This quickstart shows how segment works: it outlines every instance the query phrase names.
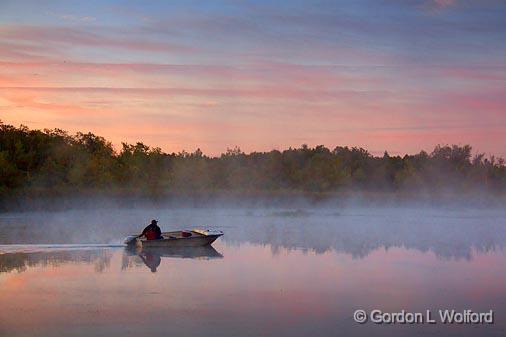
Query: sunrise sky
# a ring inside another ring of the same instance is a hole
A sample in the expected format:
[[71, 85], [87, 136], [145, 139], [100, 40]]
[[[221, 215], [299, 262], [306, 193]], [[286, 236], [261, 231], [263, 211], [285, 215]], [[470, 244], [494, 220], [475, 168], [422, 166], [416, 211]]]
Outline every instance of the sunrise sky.
[[0, 0], [0, 121], [15, 125], [24, 124], [32, 128], [62, 128], [71, 132], [90, 131], [108, 138], [117, 146], [123, 141], [141, 141], [169, 152], [200, 148], [207, 154], [216, 155], [238, 145], [244, 151], [279, 149], [307, 144], [362, 146], [377, 155], [386, 150], [393, 154], [415, 153], [423, 149], [429, 151], [438, 143], [470, 144], [478, 151], [506, 156], [506, 1], [417, 0], [321, 1], [195, 1], [36, 1]]

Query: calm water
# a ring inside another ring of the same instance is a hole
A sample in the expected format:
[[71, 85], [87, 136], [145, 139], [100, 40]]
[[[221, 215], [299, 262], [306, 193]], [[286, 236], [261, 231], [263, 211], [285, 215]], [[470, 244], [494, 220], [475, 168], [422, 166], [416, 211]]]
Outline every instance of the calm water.
[[[494, 210], [410, 209], [357, 209], [268, 209], [245, 210], [241, 209], [127, 210], [76, 211], [49, 213], [6, 214], [0, 215], [0, 336], [324, 336], [406, 336], [506, 336], [506, 212]], [[213, 226], [226, 232], [211, 248], [176, 251], [166, 250], [146, 252], [128, 251], [118, 245], [123, 237], [137, 230], [153, 217], [158, 218], [164, 229]], [[472, 310], [476, 312], [494, 311], [494, 324], [358, 324], [352, 319], [355, 309], [418, 312], [429, 310], [437, 317], [439, 309]]]

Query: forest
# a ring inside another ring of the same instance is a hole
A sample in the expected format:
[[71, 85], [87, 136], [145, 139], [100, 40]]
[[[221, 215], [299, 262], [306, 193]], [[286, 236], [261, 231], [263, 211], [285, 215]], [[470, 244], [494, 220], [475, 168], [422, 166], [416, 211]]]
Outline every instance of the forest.
[[305, 145], [280, 151], [243, 153], [238, 147], [229, 150], [219, 156], [207, 156], [198, 149], [193, 152], [166, 153], [157, 147], [150, 147], [140, 142], [134, 144], [122, 143], [121, 149], [116, 150], [111, 143], [103, 137], [88, 133], [78, 133], [74, 135], [59, 129], [32, 130], [24, 126], [17, 127], [0, 122], [0, 206], [4, 208], [8, 200], [19, 200], [86, 195], [132, 196], [159, 199], [176, 196], [226, 194], [245, 196], [302, 195], [323, 198], [337, 194], [356, 193], [390, 193], [402, 195], [436, 195], [449, 192], [459, 196], [479, 192], [489, 195], [503, 195], [506, 190], [506, 168], [504, 159], [473, 152], [471, 145], [437, 145], [430, 154], [424, 151], [414, 155], [392, 156], [385, 152], [383, 156], [373, 156], [363, 148], [340, 146], [330, 149], [322, 145], [311, 147]]

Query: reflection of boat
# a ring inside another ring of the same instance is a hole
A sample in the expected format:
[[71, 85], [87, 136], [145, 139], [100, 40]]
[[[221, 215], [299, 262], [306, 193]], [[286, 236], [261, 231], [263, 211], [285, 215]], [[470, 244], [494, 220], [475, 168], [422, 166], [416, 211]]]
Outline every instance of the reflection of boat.
[[164, 232], [162, 233], [163, 239], [155, 240], [148, 240], [144, 237], [128, 236], [125, 241], [128, 245], [135, 245], [139, 247], [148, 247], [152, 248], [159, 247], [192, 247], [207, 246], [213, 243], [218, 238], [223, 235], [223, 232], [214, 230], [197, 230]]
[[142, 254], [149, 254], [156, 255], [162, 257], [184, 258], [201, 259], [206, 259], [221, 258], [224, 256], [210, 245], [205, 246], [195, 247], [128, 247], [125, 250], [128, 256], [136, 256]]
[[[125, 249], [125, 253], [123, 260], [122, 269], [129, 268], [138, 257], [152, 272], [156, 272], [161, 263], [162, 257], [201, 259], [205, 260], [210, 259], [222, 258], [224, 256], [208, 244], [207, 246], [187, 247], [151, 247], [127, 246]], [[132, 256], [134, 260], [132, 261]]]

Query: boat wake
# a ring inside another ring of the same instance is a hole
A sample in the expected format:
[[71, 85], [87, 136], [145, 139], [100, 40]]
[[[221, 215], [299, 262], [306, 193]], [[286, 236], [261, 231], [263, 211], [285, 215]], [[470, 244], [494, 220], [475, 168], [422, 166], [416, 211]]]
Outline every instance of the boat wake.
[[124, 247], [126, 246], [123, 244], [10, 244], [8, 245], [0, 245], [0, 254], [24, 253], [47, 252], [55, 251], [84, 250], [109, 249]]

